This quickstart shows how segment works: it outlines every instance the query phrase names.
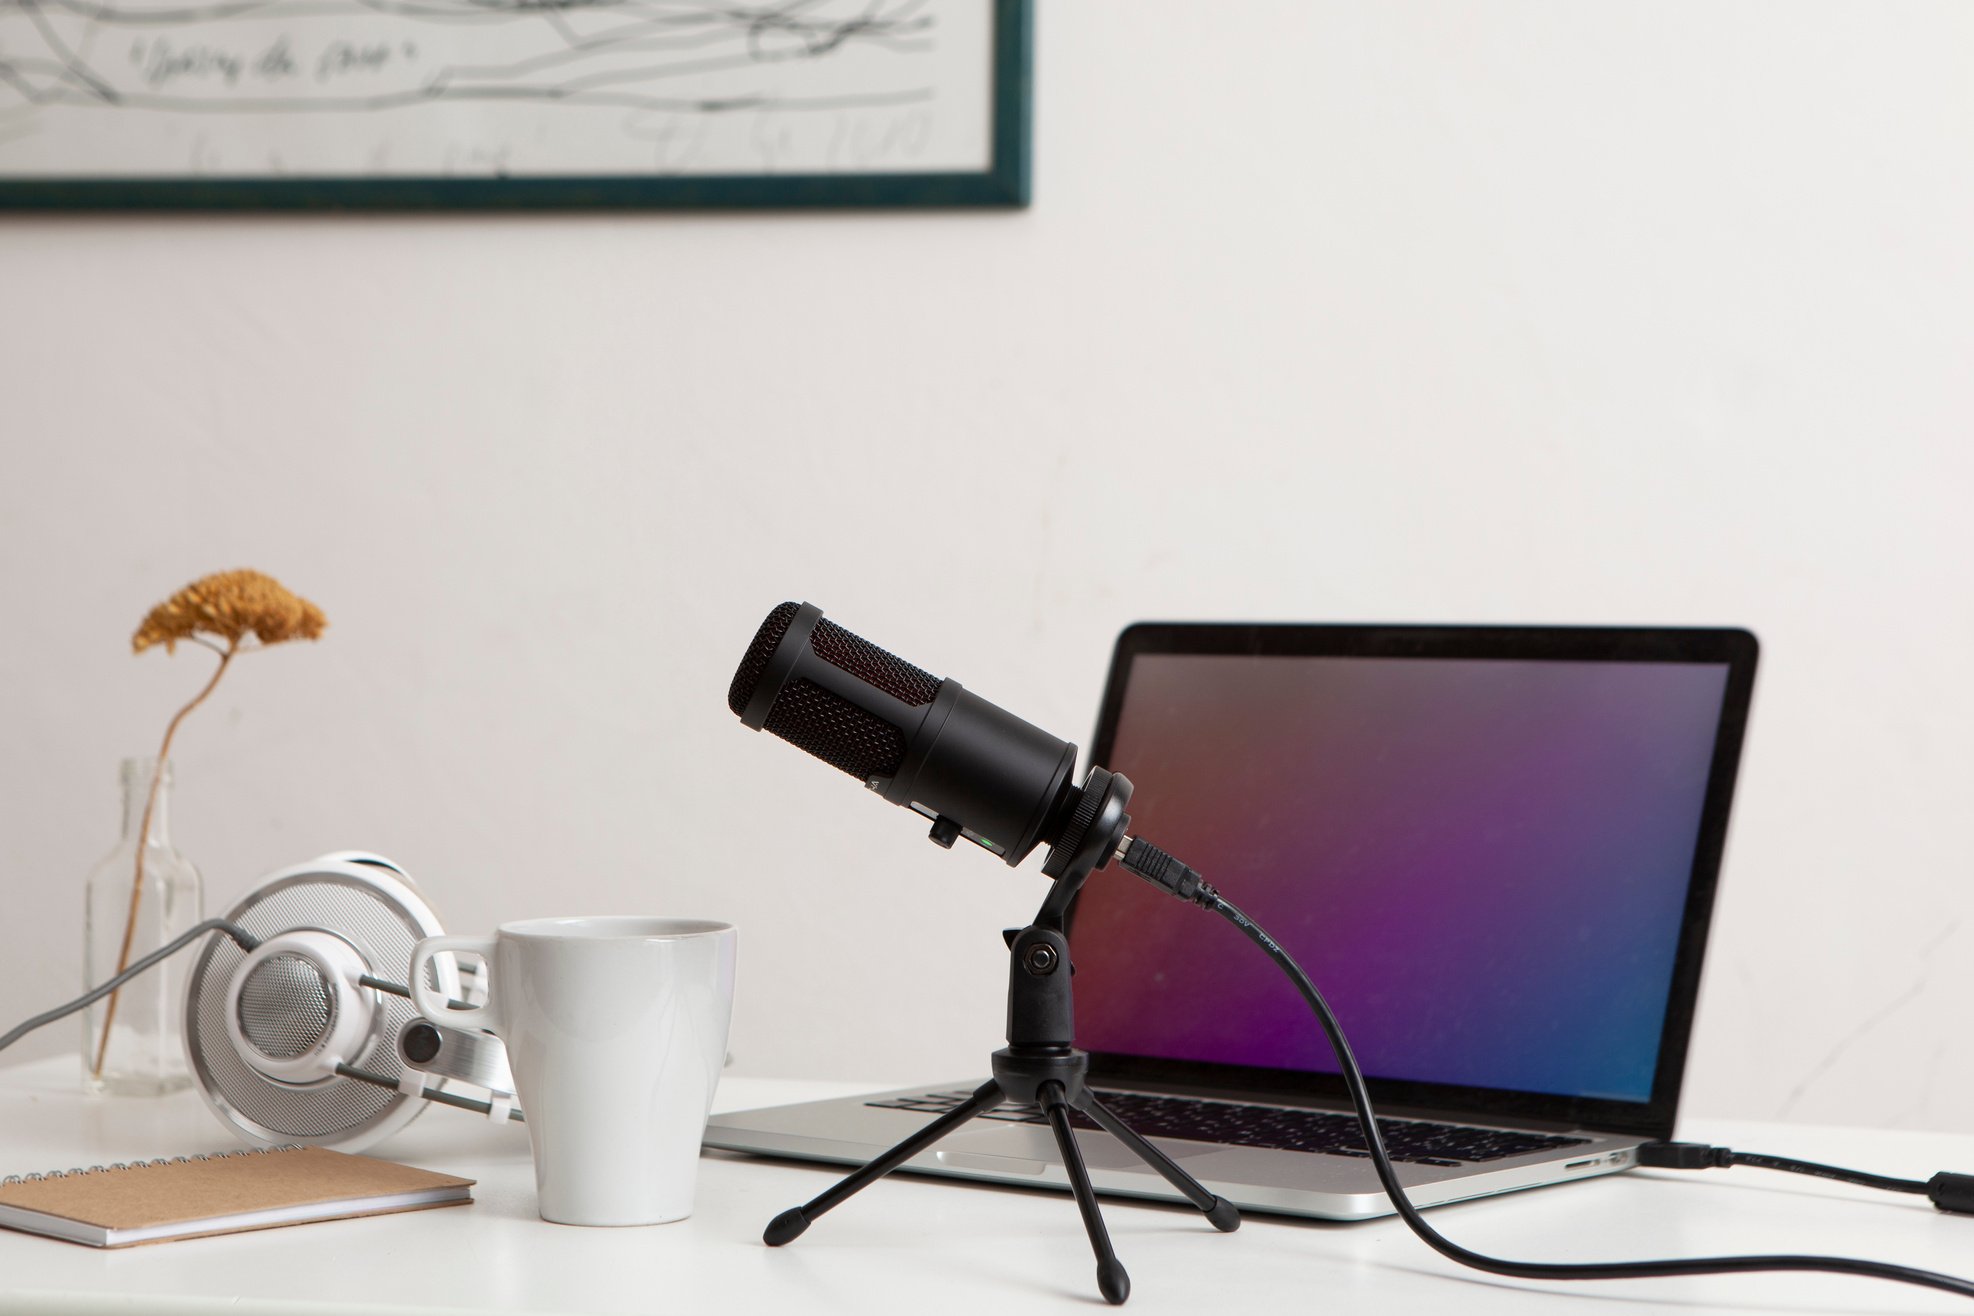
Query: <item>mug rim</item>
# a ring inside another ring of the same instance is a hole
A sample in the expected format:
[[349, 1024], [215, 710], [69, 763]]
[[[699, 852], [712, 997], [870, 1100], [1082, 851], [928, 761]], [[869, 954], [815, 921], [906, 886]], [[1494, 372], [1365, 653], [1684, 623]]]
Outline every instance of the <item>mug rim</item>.
[[679, 941], [734, 932], [734, 925], [723, 921], [650, 915], [618, 915], [557, 916], [502, 923], [497, 930], [499, 936], [526, 940], [608, 942]]

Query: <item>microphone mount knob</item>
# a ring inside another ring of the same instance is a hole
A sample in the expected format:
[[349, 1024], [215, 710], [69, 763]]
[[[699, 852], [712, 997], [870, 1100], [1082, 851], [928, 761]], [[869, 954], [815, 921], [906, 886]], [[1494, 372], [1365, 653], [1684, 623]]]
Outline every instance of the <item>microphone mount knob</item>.
[[929, 839], [944, 849], [951, 849], [962, 832], [962, 824], [957, 820], [941, 814], [935, 820], [929, 832]]

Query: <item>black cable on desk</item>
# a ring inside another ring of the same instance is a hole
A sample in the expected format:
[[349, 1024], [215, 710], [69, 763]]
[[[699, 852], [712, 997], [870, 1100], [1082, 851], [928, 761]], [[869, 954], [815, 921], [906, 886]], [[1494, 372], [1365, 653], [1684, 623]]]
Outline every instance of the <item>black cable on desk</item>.
[[1925, 1180], [1898, 1178], [1791, 1158], [1689, 1142], [1652, 1142], [1637, 1148], [1637, 1164], [1646, 1168], [1697, 1169], [1741, 1166], [1807, 1175], [1887, 1191], [1926, 1196], [1941, 1210], [1956, 1213], [1974, 1213], [1974, 1175], [1942, 1171]]
[[1887, 1263], [1831, 1256], [1780, 1254], [1596, 1263], [1545, 1263], [1504, 1260], [1473, 1251], [1446, 1238], [1426, 1221], [1405, 1192], [1384, 1145], [1362, 1072], [1330, 1007], [1304, 971], [1278, 943], [1188, 866], [1138, 838], [1130, 839], [1118, 856], [1124, 867], [1174, 895], [1226, 919], [1289, 976], [1315, 1014], [1335, 1053], [1378, 1180], [1399, 1216], [1419, 1238], [1443, 1256], [1472, 1268], [1509, 1277], [1543, 1280], [1625, 1279], [1775, 1271], [1802, 1271], [1845, 1274], [1903, 1282], [1974, 1298], [1974, 1282], [1935, 1272]]

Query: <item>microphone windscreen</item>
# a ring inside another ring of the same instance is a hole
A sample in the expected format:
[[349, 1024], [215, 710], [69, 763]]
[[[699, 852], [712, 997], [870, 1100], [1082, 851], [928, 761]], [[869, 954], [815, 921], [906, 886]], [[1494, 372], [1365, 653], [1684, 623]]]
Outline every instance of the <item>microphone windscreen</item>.
[[799, 609], [796, 602], [785, 602], [770, 611], [757, 631], [738, 666], [729, 688], [729, 708], [737, 716], [742, 715], [753, 696], [770, 658], [776, 650]]
[[[906, 749], [906, 730], [878, 713], [801, 675], [814, 661], [826, 664], [902, 704], [916, 708], [931, 704], [942, 682], [935, 676], [828, 620], [818, 618], [808, 635], [805, 661], [786, 669], [790, 674], [774, 697], [761, 728], [860, 780], [892, 776], [900, 769]], [[741, 716], [755, 696], [768, 666], [786, 638], [800, 606], [790, 601], [773, 609], [764, 620], [742, 658], [729, 689], [729, 710]]]
[[861, 781], [895, 776], [902, 764], [907, 743], [903, 729], [806, 678], [796, 678], [784, 688], [763, 725], [763, 729]]
[[811, 647], [818, 657], [908, 705], [919, 706], [930, 704], [937, 695], [941, 681], [929, 673], [826, 619], [819, 620], [811, 637]]

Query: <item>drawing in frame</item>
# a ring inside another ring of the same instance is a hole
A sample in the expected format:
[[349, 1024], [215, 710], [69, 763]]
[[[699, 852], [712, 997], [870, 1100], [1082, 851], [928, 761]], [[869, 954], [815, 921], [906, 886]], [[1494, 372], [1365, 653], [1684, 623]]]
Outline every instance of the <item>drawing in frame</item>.
[[310, 0], [0, 0], [0, 210], [434, 210], [856, 206], [1024, 207], [1030, 182], [1032, 0]]

